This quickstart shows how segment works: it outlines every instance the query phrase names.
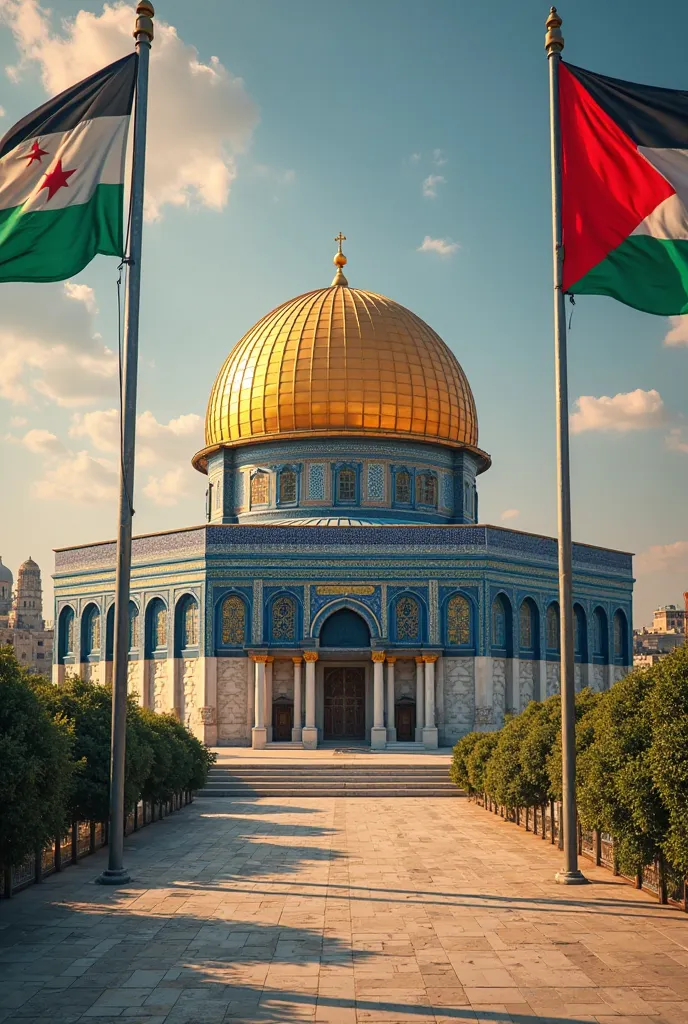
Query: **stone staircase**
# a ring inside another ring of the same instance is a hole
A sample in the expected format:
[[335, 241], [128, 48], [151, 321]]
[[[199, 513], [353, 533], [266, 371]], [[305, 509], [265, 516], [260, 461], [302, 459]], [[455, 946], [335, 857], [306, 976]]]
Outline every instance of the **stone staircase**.
[[219, 765], [211, 768], [206, 787], [197, 793], [197, 797], [222, 797], [246, 799], [261, 797], [322, 797], [339, 796], [362, 797], [455, 797], [462, 794], [448, 778], [448, 764], [431, 765], [385, 764], [353, 764], [305, 763], [296, 765], [288, 763], [234, 765], [230, 767]]

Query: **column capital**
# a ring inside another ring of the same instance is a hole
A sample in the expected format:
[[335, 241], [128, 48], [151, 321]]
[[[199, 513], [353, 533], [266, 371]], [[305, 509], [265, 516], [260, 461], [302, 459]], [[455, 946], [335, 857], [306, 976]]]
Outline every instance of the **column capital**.
[[295, 665], [300, 664], [302, 663], [303, 659], [304, 658], [300, 655], [296, 656], [292, 656], [292, 661]]
[[375, 650], [370, 653], [373, 663], [382, 663], [385, 661], [386, 655], [385, 651]]
[[304, 661], [312, 663], [317, 661], [319, 657], [318, 652], [310, 650], [311, 651], [304, 651], [303, 655]]
[[426, 663], [434, 663], [439, 659], [439, 654], [434, 653], [432, 654], [424, 654], [421, 659]]
[[424, 660], [423, 656], [417, 655], [414, 660], [415, 660], [416, 664], [423, 664]]
[[388, 664], [394, 665], [395, 664], [397, 660], [397, 656], [387, 655], [386, 659]]
[[269, 659], [268, 655], [251, 653], [250, 656], [251, 660], [259, 664], [266, 664]]
[[270, 664], [274, 663], [275, 658], [274, 657], [274, 656], [270, 655], [266, 656], [266, 663]]

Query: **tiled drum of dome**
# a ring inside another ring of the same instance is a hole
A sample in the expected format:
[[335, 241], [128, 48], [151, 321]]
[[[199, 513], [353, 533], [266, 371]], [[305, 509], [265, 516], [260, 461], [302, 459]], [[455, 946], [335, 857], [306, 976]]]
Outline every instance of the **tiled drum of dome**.
[[383, 501], [385, 496], [384, 479], [384, 466], [379, 463], [372, 463], [368, 466], [367, 481], [367, 496], [370, 501]]

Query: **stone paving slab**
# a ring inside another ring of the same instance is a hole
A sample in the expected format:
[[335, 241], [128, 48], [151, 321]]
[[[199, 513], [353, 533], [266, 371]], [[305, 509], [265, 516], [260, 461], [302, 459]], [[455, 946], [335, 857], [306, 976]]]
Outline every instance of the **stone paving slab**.
[[133, 882], [116, 891], [92, 883], [107, 861], [104, 850], [0, 905], [0, 1023], [5, 1024], [108, 1024], [268, 1024], [411, 1024], [510, 1024], [556, 1021], [578, 1024], [688, 1024], [688, 918], [678, 910], [662, 907], [602, 869], [583, 864], [590, 886], [560, 889], [552, 879], [561, 859], [558, 850], [461, 799], [265, 798], [253, 801], [211, 797], [126, 839], [126, 864]]

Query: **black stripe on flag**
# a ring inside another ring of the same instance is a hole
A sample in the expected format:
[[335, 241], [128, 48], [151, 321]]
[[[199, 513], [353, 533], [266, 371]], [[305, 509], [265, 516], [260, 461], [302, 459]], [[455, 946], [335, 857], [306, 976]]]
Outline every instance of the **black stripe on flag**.
[[0, 143], [0, 159], [27, 138], [68, 131], [83, 121], [105, 116], [127, 115], [131, 113], [136, 76], [137, 54], [133, 52], [64, 91], [27, 115], [10, 129]]
[[602, 109], [638, 146], [657, 148], [688, 148], [688, 92], [628, 82], [593, 73], [567, 62], [565, 67], [574, 75]]

